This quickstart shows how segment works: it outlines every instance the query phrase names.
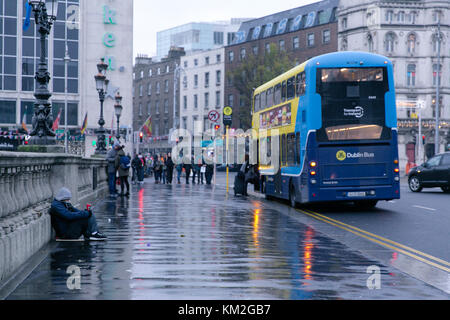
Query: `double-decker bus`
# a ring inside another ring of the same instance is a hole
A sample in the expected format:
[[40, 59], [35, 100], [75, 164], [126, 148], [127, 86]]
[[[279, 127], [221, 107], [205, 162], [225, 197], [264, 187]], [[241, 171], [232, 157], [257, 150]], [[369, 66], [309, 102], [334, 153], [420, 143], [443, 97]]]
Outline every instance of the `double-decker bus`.
[[[363, 52], [336, 52], [315, 57], [299, 65], [259, 87], [254, 91], [252, 109], [253, 107], [252, 127], [258, 134], [258, 164], [263, 183], [263, 190], [267, 198], [275, 197], [289, 200], [292, 206], [303, 203], [338, 201], [353, 201], [358, 207], [367, 208], [375, 207], [379, 200], [391, 200], [400, 198], [400, 187], [395, 94], [392, 63], [384, 56]], [[262, 155], [270, 161], [261, 162]], [[264, 138], [266, 147], [262, 148]]]

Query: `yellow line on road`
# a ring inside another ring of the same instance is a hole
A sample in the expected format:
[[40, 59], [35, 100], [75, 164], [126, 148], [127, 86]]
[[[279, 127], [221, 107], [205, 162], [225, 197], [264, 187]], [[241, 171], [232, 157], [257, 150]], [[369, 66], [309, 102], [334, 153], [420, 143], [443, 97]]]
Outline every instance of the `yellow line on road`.
[[435, 267], [442, 270], [450, 273], [450, 268], [448, 268], [436, 263], [419, 256], [417, 255], [421, 255], [442, 264], [450, 266], [450, 263], [446, 261], [440, 259], [406, 246], [358, 228], [333, 219], [318, 213], [308, 210], [296, 210], [316, 219], [350, 232], [354, 234], [381, 245], [402, 253], [427, 264]]

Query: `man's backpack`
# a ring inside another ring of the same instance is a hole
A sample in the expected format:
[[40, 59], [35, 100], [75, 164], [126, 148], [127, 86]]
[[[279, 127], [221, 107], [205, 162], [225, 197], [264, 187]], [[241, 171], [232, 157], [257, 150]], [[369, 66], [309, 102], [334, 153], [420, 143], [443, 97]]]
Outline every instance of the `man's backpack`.
[[126, 170], [130, 168], [131, 166], [130, 159], [126, 156], [120, 156], [120, 168]]

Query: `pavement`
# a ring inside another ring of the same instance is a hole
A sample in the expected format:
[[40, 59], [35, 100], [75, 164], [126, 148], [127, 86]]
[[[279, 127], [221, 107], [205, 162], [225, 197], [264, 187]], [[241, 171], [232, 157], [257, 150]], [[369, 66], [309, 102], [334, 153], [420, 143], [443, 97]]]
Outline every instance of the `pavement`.
[[[216, 186], [196, 185], [167, 185], [155, 184], [152, 178], [145, 179], [144, 186], [133, 186], [130, 198], [101, 199], [92, 207], [100, 228], [108, 237], [107, 242], [51, 243], [41, 263], [7, 296], [8, 300], [48, 299], [53, 300], [117, 300], [148, 300], [256, 300], [273, 299], [292, 300], [315, 299], [450, 299], [445, 292], [394, 267], [388, 260], [393, 252], [369, 241], [361, 241], [356, 235], [327, 230], [324, 223], [315, 222], [313, 218], [300, 214], [282, 202], [268, 202], [252, 190], [250, 197], [236, 197], [231, 194], [235, 173], [230, 174], [230, 193], [226, 195], [226, 177], [219, 172]], [[356, 249], [351, 243], [356, 243], [360, 246]]]

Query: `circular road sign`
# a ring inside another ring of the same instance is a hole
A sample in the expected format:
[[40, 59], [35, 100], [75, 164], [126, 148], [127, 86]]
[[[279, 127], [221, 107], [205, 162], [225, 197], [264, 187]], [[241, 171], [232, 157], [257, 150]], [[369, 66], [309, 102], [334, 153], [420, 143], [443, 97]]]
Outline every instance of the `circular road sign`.
[[224, 115], [229, 116], [231, 116], [233, 112], [232, 108], [230, 107], [225, 107], [223, 110]]
[[208, 114], [208, 116], [209, 120], [213, 122], [217, 122], [220, 118], [220, 113], [215, 110], [211, 110]]

